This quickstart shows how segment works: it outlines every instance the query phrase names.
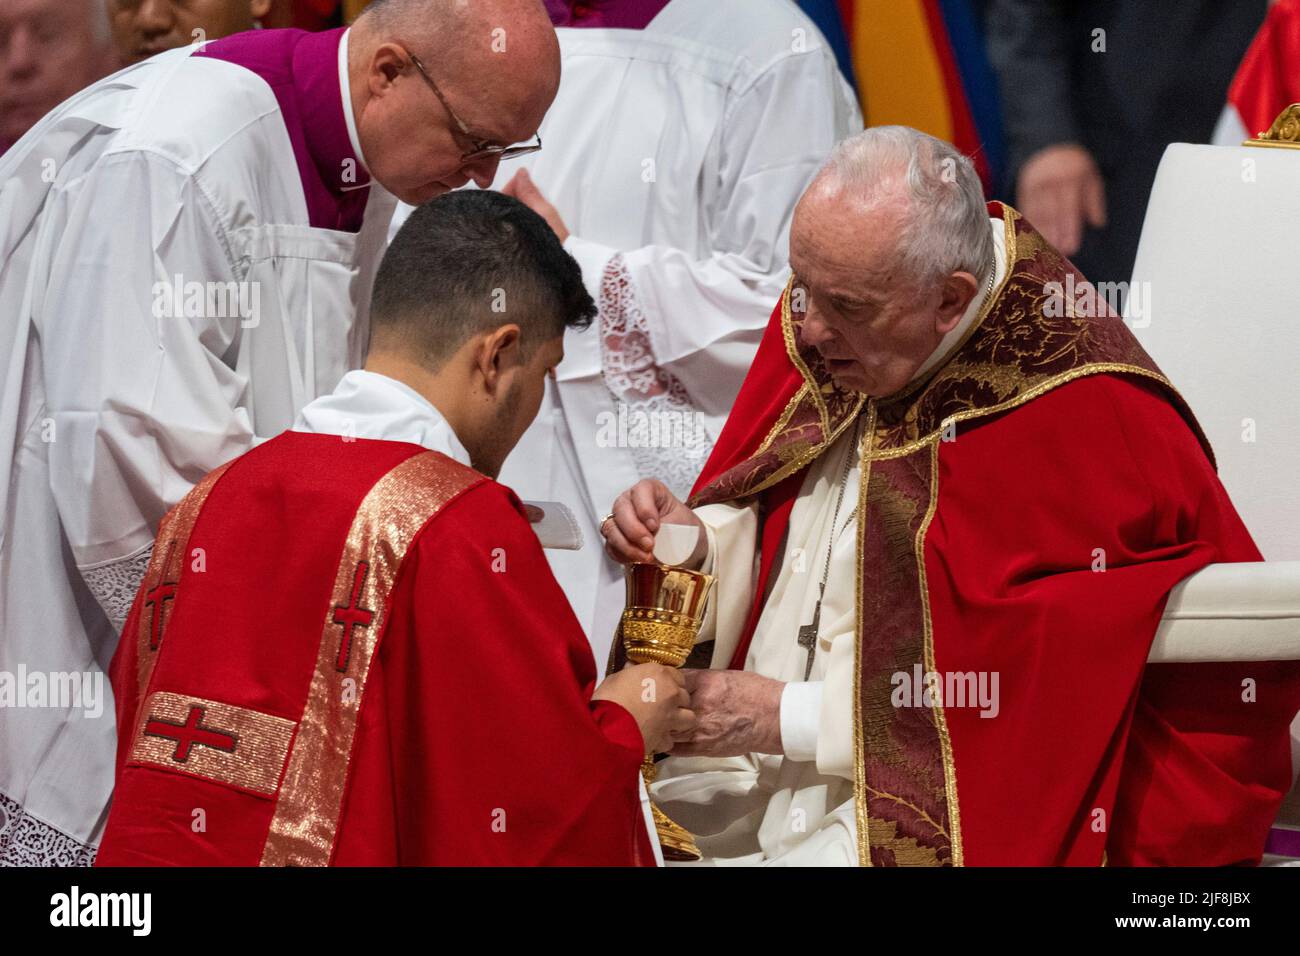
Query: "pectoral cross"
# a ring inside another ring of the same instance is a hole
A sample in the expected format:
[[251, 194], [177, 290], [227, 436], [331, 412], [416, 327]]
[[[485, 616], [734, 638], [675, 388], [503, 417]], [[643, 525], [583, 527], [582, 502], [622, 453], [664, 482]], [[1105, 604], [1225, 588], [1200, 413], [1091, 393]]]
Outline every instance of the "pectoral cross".
[[843, 471], [839, 481], [838, 494], [830, 522], [830, 539], [827, 547], [826, 558], [821, 579], [819, 593], [811, 622], [798, 628], [796, 643], [807, 651], [807, 660], [803, 679], [806, 683], [810, 679], [817, 643], [821, 608], [829, 576], [833, 551], [837, 534], [836, 527], [849, 476], [855, 456], [851, 451], [859, 445], [860, 418], [855, 424], [853, 442], [845, 456]]
[[815, 654], [819, 628], [820, 611], [826, 583], [822, 583], [811, 622], [798, 628], [797, 644], [807, 650], [807, 660], [803, 679], [806, 683], [810, 678]]

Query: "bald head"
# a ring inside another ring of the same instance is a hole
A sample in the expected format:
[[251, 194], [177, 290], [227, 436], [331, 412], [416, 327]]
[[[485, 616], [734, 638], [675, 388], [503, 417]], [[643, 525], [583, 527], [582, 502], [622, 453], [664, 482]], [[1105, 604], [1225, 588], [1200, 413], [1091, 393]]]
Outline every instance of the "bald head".
[[[496, 161], [490, 158], [467, 164], [461, 159], [483, 145], [506, 146], [533, 138], [560, 85], [560, 56], [557, 38], [542, 0], [376, 0], [357, 21], [350, 38], [349, 63], [354, 108], [364, 155], [374, 177], [405, 201], [420, 203], [471, 180], [487, 186], [495, 175]], [[421, 76], [416, 60], [429, 76]]]
[[543, 100], [542, 113], [557, 91], [560, 75], [559, 42], [544, 4], [539, 0], [375, 0], [358, 21], [357, 26], [378, 37], [405, 38], [419, 46], [416, 55], [444, 63], [451, 74], [467, 71], [491, 87], [525, 100], [531, 96]]

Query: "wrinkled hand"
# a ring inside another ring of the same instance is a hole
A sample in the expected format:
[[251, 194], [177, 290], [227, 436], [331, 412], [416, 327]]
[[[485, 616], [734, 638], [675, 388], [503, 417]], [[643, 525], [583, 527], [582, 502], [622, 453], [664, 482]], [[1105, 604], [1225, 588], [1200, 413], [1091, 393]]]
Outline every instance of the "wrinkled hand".
[[506, 195], [516, 198], [545, 219], [562, 243], [566, 241], [570, 234], [563, 220], [555, 206], [549, 202], [531, 178], [527, 169], [520, 169], [509, 181], [501, 191]]
[[694, 733], [680, 740], [673, 752], [679, 756], [736, 756], [750, 753], [783, 754], [780, 732], [780, 702], [785, 683], [752, 672], [729, 670], [687, 670], [682, 671], [696, 717]]
[[703, 532], [703, 524], [688, 507], [674, 496], [662, 482], [656, 479], [643, 479], [617, 497], [611, 510], [612, 517], [601, 524], [600, 532], [605, 539], [606, 552], [619, 563], [652, 562], [655, 537], [663, 524], [667, 523], [694, 526], [699, 534], [696, 551], [684, 565], [697, 568], [703, 557], [707, 542]]
[[684, 685], [683, 671], [665, 665], [648, 663], [629, 666], [605, 679], [593, 692], [592, 700], [609, 700], [623, 706], [635, 719], [641, 732], [647, 753], [667, 753], [672, 751], [676, 740], [688, 737], [695, 728], [696, 718], [690, 707], [690, 696]]
[[1105, 184], [1089, 150], [1074, 144], [1058, 144], [1039, 150], [1024, 163], [1018, 176], [1017, 201], [1020, 210], [1054, 247], [1067, 256], [1076, 254], [1082, 243], [1085, 222], [1094, 228], [1102, 228], [1106, 223]]

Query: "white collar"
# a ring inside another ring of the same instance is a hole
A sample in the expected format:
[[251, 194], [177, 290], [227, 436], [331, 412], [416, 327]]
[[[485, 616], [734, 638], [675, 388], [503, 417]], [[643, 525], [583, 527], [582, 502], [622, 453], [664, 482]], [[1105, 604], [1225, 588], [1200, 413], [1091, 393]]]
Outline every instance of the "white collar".
[[919, 379], [951, 356], [981, 312], [986, 302], [996, 291], [1006, 274], [1005, 226], [1003, 219], [990, 217], [989, 221], [992, 235], [994, 254], [994, 271], [991, 292], [987, 283], [987, 275], [983, 276], [984, 282], [956, 326], [945, 335], [935, 349], [910, 380], [909, 384]]
[[443, 454], [471, 468], [470, 456], [438, 409], [415, 390], [401, 382], [381, 374], [364, 370], [347, 372], [333, 392], [309, 403], [299, 414], [293, 426], [293, 431], [339, 435], [347, 439], [367, 439], [410, 442]]
[[350, 27], [343, 34], [339, 44], [338, 61], [340, 88], [344, 115], [351, 146], [358, 160], [365, 171], [370, 172], [362, 151], [357, 131], [350, 92], [350, 80], [348, 64], [348, 48], [350, 32]]

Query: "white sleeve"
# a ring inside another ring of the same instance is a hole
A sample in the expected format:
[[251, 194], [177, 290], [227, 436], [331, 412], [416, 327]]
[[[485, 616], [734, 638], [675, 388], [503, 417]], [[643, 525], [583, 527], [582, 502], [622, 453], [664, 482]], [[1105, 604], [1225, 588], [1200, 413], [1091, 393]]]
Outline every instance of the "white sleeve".
[[172, 318], [170, 292], [177, 283], [230, 283], [240, 279], [214, 209], [194, 179], [164, 157], [143, 151], [107, 156], [85, 177], [69, 186], [56, 200], [67, 204], [68, 225], [51, 266], [42, 312], [44, 377], [56, 436], [50, 447], [51, 487], [75, 562], [94, 592], [99, 576], [117, 582], [123, 561], [138, 567], [164, 515], [206, 472], [249, 449], [254, 436], [244, 402], [248, 382], [222, 361], [242, 332], [240, 317], [216, 318], [197, 299]]
[[756, 501], [741, 505], [729, 502], [702, 506], [694, 511], [704, 525], [708, 542], [708, 550], [699, 570], [717, 577], [713, 592], [709, 599], [697, 642], [715, 641], [711, 667], [725, 668], [736, 648], [753, 602], [753, 571], [756, 558], [758, 521]]
[[815, 741], [815, 754], [818, 771], [824, 775], [842, 777], [851, 781], [855, 778], [856, 766], [854, 739], [854, 652], [855, 636], [851, 625], [832, 639], [823, 683], [823, 689], [817, 713], [812, 719], [818, 722]]
[[780, 729], [783, 753], [786, 758], [797, 761], [809, 762], [816, 760], [824, 693], [824, 683], [820, 681], [788, 682], [783, 689], [780, 702]]
[[839, 655], [835, 655], [835, 643], [851, 644], [851, 640], [833, 642], [831, 663], [825, 681], [795, 682], [787, 683], [783, 689], [780, 704], [780, 726], [783, 754], [788, 759], [804, 762], [816, 762], [819, 773], [830, 776], [839, 776], [853, 780], [855, 767], [852, 732], [853, 722], [851, 669], [844, 666], [846, 662], [851, 665], [851, 650], [845, 655], [846, 646], [841, 646]]
[[683, 250], [659, 245], [621, 251], [572, 236], [565, 246], [579, 262], [590, 285], [599, 277], [602, 325], [635, 326], [627, 315], [605, 315], [610, 309], [643, 315], [655, 364], [681, 381], [695, 408], [721, 422], [731, 407], [787, 275], [788, 229], [797, 200], [836, 142], [862, 127], [857, 108], [829, 50], [819, 46], [805, 53], [782, 56], [729, 98], [721, 128], [718, 183], [699, 185], [706, 193], [709, 256], [699, 258]]

